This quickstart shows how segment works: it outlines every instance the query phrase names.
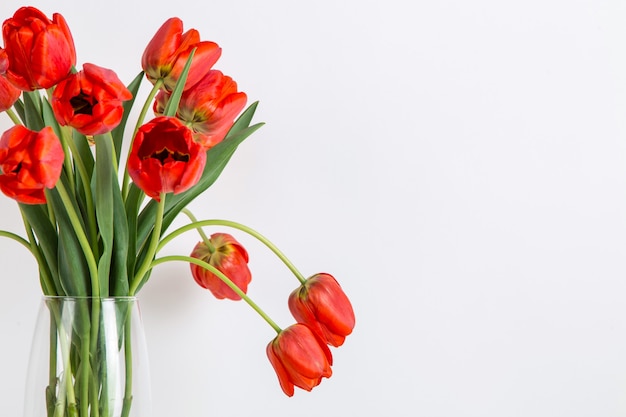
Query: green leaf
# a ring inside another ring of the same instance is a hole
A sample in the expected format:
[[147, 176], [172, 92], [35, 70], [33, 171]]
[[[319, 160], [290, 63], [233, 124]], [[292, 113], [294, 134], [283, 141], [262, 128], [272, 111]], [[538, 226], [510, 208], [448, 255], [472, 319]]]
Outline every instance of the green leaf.
[[75, 148], [77, 149], [81, 159], [89, 175], [92, 175], [95, 164], [95, 160], [92, 151], [92, 147], [86, 136], [82, 134], [74, 129], [72, 129], [72, 139], [73, 139]]
[[180, 99], [184, 90], [185, 85], [191, 65], [196, 49], [195, 47], [191, 52], [189, 56], [178, 80], [170, 96], [166, 105], [163, 113], [165, 116], [174, 117], [176, 114], [179, 105]]
[[[78, 167], [82, 164], [86, 171], [84, 179], [81, 174], [81, 170], [77, 169], [75, 173], [76, 180], [75, 182], [77, 202], [80, 208], [82, 217], [88, 222], [92, 214], [88, 213], [90, 207], [87, 203], [87, 196], [85, 188], [90, 187], [95, 163], [91, 147], [86, 137], [72, 128], [72, 137], [73, 147], [75, 153], [72, 155], [76, 165]], [[90, 241], [95, 238], [89, 234]]]
[[41, 111], [41, 97], [38, 91], [32, 92], [24, 92], [23, 96], [24, 98], [24, 112], [25, 126], [30, 129], [36, 131], [42, 130], [45, 126], [42, 116]]
[[25, 120], [25, 109], [23, 100], [20, 97], [14, 104], [14, 108], [16, 111], [20, 119], [24, 124]]
[[[95, 185], [94, 196], [97, 222], [101, 241], [102, 241], [103, 251], [98, 262], [98, 275], [100, 287], [100, 296], [109, 296], [109, 277], [113, 248], [113, 238], [114, 234], [113, 225], [114, 210], [113, 201], [113, 189], [114, 185], [113, 172], [113, 145], [111, 135], [95, 135], [96, 160]], [[118, 187], [116, 181], [114, 186]]]
[[139, 89], [145, 73], [143, 71], [139, 73], [127, 87], [132, 95], [132, 99], [123, 103], [123, 110], [124, 108], [123, 116], [119, 125], [111, 132], [115, 148], [115, 152], [117, 163], [119, 166], [121, 152], [126, 124], [137, 95]]
[[[90, 276], [85, 255], [81, 246], [75, 230], [68, 215], [68, 211], [56, 187], [47, 193], [48, 200], [53, 208], [58, 226], [58, 255], [59, 279], [61, 287], [66, 295], [85, 296], [90, 295]], [[64, 186], [68, 189], [68, 180], [64, 173], [59, 180], [63, 182]], [[80, 218], [81, 223], [84, 231], [84, 224]], [[71, 202], [75, 205], [75, 201]], [[76, 206], [73, 210], [77, 210]]]
[[50, 220], [46, 209], [46, 205], [34, 205], [19, 203], [20, 209], [33, 231], [43, 254], [47, 267], [54, 282], [57, 294], [62, 294], [61, 290], [62, 288], [59, 278], [57, 257], [58, 255], [58, 236], [55, 227]]
[[52, 127], [57, 137], [61, 138], [62, 134], [61, 132], [61, 128], [55, 117], [51, 106], [47, 99], [43, 98], [41, 102], [41, 107], [42, 117], [45, 125]]

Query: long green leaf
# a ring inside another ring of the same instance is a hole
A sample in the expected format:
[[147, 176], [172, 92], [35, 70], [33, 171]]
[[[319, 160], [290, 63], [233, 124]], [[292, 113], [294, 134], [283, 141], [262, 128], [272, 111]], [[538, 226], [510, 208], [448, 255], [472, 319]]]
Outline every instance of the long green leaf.
[[[81, 172], [77, 169], [75, 174], [76, 178], [76, 185], [75, 183], [77, 201], [83, 218], [88, 223], [90, 222], [89, 218], [95, 214], [89, 212], [90, 208], [93, 212], [93, 204], [88, 204], [86, 192], [86, 188], [91, 186], [91, 181], [95, 164], [94, 158], [90, 144], [86, 137], [72, 128], [72, 135], [73, 147], [76, 153], [73, 157], [77, 164], [81, 163], [86, 171], [85, 176], [87, 178], [82, 178]], [[92, 236], [90, 230], [89, 237], [91, 242], [98, 236]]]
[[191, 65], [196, 49], [194, 48], [191, 52], [172, 92], [165, 107], [163, 114], [166, 116], [172, 117], [176, 115], [178, 107], [185, 85]]
[[46, 126], [51, 126], [59, 139], [61, 136], [61, 128], [55, 117], [51, 106], [47, 99], [42, 99], [41, 104], [41, 112], [43, 120]]
[[128, 251], [129, 251], [127, 259], [127, 276], [133, 276], [135, 269], [135, 265], [137, 261], [137, 224], [139, 209], [145, 197], [144, 192], [133, 184], [131, 184], [130, 190], [125, 202], [125, 206], [128, 228]]
[[113, 179], [113, 145], [111, 135], [95, 135], [96, 158], [95, 185], [94, 196], [97, 222], [103, 249], [100, 259], [98, 261], [98, 274], [100, 286], [100, 296], [109, 296], [109, 277], [113, 248], [113, 238], [114, 234], [113, 225], [114, 210], [113, 201], [113, 186], [117, 187], [117, 183]]
[[[74, 228], [68, 214], [68, 210], [63, 201], [56, 188], [53, 188], [47, 195], [49, 201], [52, 205], [58, 225], [58, 248], [59, 278], [61, 286], [65, 294], [76, 296], [85, 296], [90, 295], [90, 275], [84, 253]], [[68, 181], [66, 176], [62, 174], [60, 180], [67, 189]], [[81, 226], [84, 231], [84, 224], [80, 218]], [[72, 209], [77, 211], [77, 205]]]
[[41, 97], [38, 91], [32, 92], [24, 92], [23, 96], [24, 98], [24, 102], [25, 126], [32, 130], [39, 131], [43, 129], [45, 125], [42, 117], [41, 110]]
[[120, 123], [112, 132], [111, 131], [115, 148], [115, 153], [118, 166], [119, 165], [124, 134], [127, 121], [133, 106], [139, 89], [145, 73], [143, 71], [139, 73], [127, 87], [132, 95], [132, 99], [123, 103], [124, 112]]
[[61, 294], [62, 287], [59, 278], [57, 256], [58, 258], [58, 237], [57, 232], [54, 226], [50, 221], [45, 205], [32, 205], [19, 203], [20, 209], [31, 227], [36, 237], [48, 267], [51, 276], [54, 282], [56, 288], [57, 294]]
[[25, 116], [25, 108], [23, 100], [20, 97], [14, 104], [14, 108], [16, 111], [20, 119], [24, 124], [26, 119]]

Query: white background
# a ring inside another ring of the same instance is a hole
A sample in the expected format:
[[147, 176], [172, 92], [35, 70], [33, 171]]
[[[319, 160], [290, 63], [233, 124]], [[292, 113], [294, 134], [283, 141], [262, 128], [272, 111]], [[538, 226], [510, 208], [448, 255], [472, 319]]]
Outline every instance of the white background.
[[[284, 397], [264, 350], [274, 332], [244, 304], [216, 300], [193, 282], [184, 263], [158, 268], [140, 296], [151, 363], [155, 417], [188, 416], [438, 416], [626, 416], [626, 2], [605, 0], [289, 1], [75, 1], [33, 2], [49, 15], [56, 10], [66, 16], [76, 41], [79, 64], [91, 62], [114, 69], [128, 83], [140, 69], [140, 56], [147, 42], [165, 19], [175, 15], [224, 48], [217, 68], [234, 77], [252, 101], [261, 100], [256, 120], [268, 124], [242, 145], [216, 185], [191, 206], [200, 218], [228, 218], [252, 226], [275, 242], [307, 276], [319, 271], [333, 272], [353, 301], [358, 323], [353, 334], [335, 353], [334, 375], [310, 393], [298, 390], [293, 398]], [[40, 293], [34, 261], [17, 245], [7, 241], [1, 245], [0, 360], [0, 416], [19, 416], [21, 411], [29, 347]], [[234, 232], [249, 249], [254, 277], [249, 293], [282, 327], [291, 324], [285, 298], [298, 282], [260, 243]], [[0, 206], [0, 228], [21, 232], [16, 204], [6, 198]], [[197, 238], [189, 234], [168, 248], [168, 253], [189, 253]], [[3, 0], [0, 13], [8, 18], [22, 2]], [[4, 115], [0, 119], [3, 131], [11, 125]]]

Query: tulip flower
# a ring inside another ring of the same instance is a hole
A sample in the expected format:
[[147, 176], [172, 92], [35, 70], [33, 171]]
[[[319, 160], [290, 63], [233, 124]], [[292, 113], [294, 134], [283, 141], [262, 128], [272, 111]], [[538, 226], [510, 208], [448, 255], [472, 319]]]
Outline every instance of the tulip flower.
[[132, 95], [113, 71], [91, 64], [85, 63], [82, 71], [70, 75], [57, 85], [52, 96], [51, 104], [57, 121], [62, 125], [68, 125], [85, 135], [94, 135], [106, 133], [114, 129], [121, 121], [123, 114], [123, 102], [131, 99]]
[[288, 304], [294, 318], [299, 322], [306, 324], [330, 345], [337, 347], [343, 344], [345, 337], [351, 333], [355, 324], [355, 316], [349, 300], [334, 277], [325, 273], [319, 273], [306, 280], [304, 284], [292, 292], [289, 297]]
[[54, 14], [52, 20], [48, 19], [41, 11], [33, 7], [22, 7], [16, 11], [12, 18], [7, 19], [3, 24], [2, 31], [6, 53], [8, 57], [8, 67], [5, 74], [8, 80], [19, 89], [26, 91], [31, 91], [43, 88], [47, 89], [55, 85], [69, 74], [76, 61], [75, 47], [72, 36], [65, 20], [60, 14]]
[[303, 324], [297, 323], [281, 331], [278, 336], [269, 343], [266, 350], [267, 355], [278, 377], [280, 385], [285, 394], [290, 397], [294, 395], [294, 386], [310, 391], [320, 383], [322, 378], [331, 376], [332, 355], [328, 348], [313, 332], [310, 328]]
[[216, 43], [207, 41], [200, 41], [199, 31], [191, 29], [183, 34], [183, 23], [178, 17], [169, 19], [161, 26], [147, 46], [142, 57], [142, 67], [148, 79], [154, 84], [161, 78], [167, 91], [172, 91], [177, 82], [192, 51], [195, 48], [192, 64], [187, 77], [185, 89], [191, 87], [204, 77], [219, 58], [221, 54], [221, 49]]
[[15, 87], [4, 77], [0, 75], [0, 112], [6, 111], [8, 109], [12, 107], [19, 97], [22, 91]]
[[0, 139], [0, 189], [5, 194], [21, 203], [30, 204], [42, 204], [46, 202], [44, 188], [53, 188], [60, 177], [64, 160], [64, 153], [59, 140], [52, 128], [48, 126], [38, 132], [30, 130], [20, 125], [17, 125], [5, 132]]
[[160, 202], [160, 193], [172, 192], [178, 194], [190, 188], [198, 182], [202, 174], [206, 161], [206, 154], [200, 146], [193, 141], [191, 130], [174, 118], [161, 116], [156, 118], [141, 126], [135, 136], [128, 160], [128, 172], [134, 183], [148, 195]]
[[[199, 242], [195, 247], [190, 256], [204, 261], [213, 266], [225, 275], [246, 294], [247, 287], [251, 280], [251, 275], [248, 265], [248, 254], [244, 247], [231, 235], [223, 233], [214, 233], [207, 243], [203, 242]], [[211, 272], [195, 264], [190, 264], [192, 275], [196, 282], [202, 287], [210, 290], [213, 295], [219, 299], [227, 298], [233, 300], [239, 300], [242, 298], [217, 276]]]
[[[228, 76], [217, 70], [211, 70], [203, 79], [183, 93], [179, 105], [176, 117], [182, 121], [194, 131], [194, 140], [207, 149], [211, 148], [222, 141], [233, 124], [235, 119], [244, 107], [248, 98], [244, 92], [237, 92], [237, 84]], [[156, 114], [162, 114], [169, 98], [169, 94], [161, 90], [156, 98], [154, 109]]]
[[7, 51], [2, 48], [0, 48], [0, 75], [4, 75], [6, 72], [8, 68], [9, 64], [8, 60], [8, 56], [6, 52]]

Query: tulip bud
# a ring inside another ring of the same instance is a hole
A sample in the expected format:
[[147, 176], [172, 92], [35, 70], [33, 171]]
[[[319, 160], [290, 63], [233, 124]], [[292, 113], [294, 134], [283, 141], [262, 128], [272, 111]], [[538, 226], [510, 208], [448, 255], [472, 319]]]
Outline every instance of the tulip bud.
[[176, 84], [191, 53], [195, 49], [193, 60], [186, 81], [186, 88], [191, 87], [206, 75], [213, 65], [219, 58], [221, 54], [221, 48], [213, 42], [205, 41], [200, 41], [200, 36], [197, 30], [191, 29], [183, 33], [183, 22], [178, 18], [170, 18], [161, 26], [148, 44], [142, 56], [142, 67], [147, 77], [153, 84], [162, 78], [164, 88], [171, 92]]
[[325, 273], [320, 273], [308, 278], [303, 285], [292, 292], [288, 302], [291, 313], [297, 321], [306, 324], [330, 345], [337, 347], [343, 344], [345, 337], [351, 333], [355, 324], [355, 317], [351, 303], [333, 276]]
[[[239, 288], [246, 294], [247, 287], [251, 280], [251, 274], [247, 264], [248, 262], [248, 254], [244, 247], [231, 235], [223, 233], [214, 233], [209, 240], [209, 246], [204, 242], [198, 242], [190, 256], [204, 261], [213, 266], [229, 278]], [[190, 264], [192, 275], [196, 282], [204, 288], [209, 289], [216, 298], [221, 299], [227, 298], [233, 300], [239, 300], [242, 298], [216, 275], [196, 264]]]
[[294, 395], [294, 386], [310, 391], [320, 383], [323, 377], [329, 378], [332, 374], [332, 354], [328, 348], [313, 332], [310, 328], [303, 324], [297, 323], [281, 331], [276, 338], [269, 343], [266, 349], [267, 355], [278, 377], [280, 385], [285, 394], [290, 397]]
[[6, 53], [8, 57], [8, 68], [6, 68], [6, 77], [15, 86], [24, 91], [32, 91], [36, 89], [49, 88], [55, 85], [69, 74], [76, 61], [76, 54], [73, 39], [68, 26], [62, 15], [54, 14], [52, 20], [48, 19], [41, 11], [33, 7], [23, 7], [16, 11], [13, 17], [8, 19], [3, 23], [2, 30]]

